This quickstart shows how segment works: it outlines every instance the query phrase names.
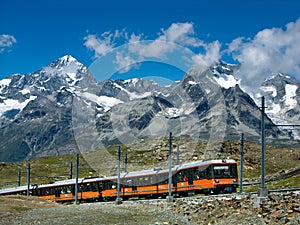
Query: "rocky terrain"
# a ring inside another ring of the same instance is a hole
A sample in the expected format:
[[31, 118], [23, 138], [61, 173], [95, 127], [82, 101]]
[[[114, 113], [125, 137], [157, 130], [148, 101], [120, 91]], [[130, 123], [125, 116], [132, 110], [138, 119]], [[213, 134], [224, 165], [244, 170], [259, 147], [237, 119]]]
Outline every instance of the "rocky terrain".
[[192, 224], [267, 224], [299, 224], [300, 220], [300, 192], [296, 193], [286, 193], [282, 194], [274, 193], [270, 194], [261, 204], [258, 208], [254, 208], [254, 199], [258, 196], [250, 194], [221, 197], [216, 197], [198, 198], [193, 200], [187, 199], [176, 201], [171, 209], [180, 215], [185, 215]]
[[[289, 193], [270, 193], [258, 208], [254, 208], [254, 199], [257, 195], [251, 195], [247, 194], [237, 195], [198, 197], [179, 199], [175, 199], [174, 203], [166, 204], [165, 200], [139, 201], [128, 201], [118, 205], [113, 202], [107, 203], [89, 203], [77, 205], [64, 205], [46, 202], [36, 198], [16, 197], [11, 196], [7, 197], [1, 197], [0, 205], [2, 210], [0, 212], [0, 224], [106, 224], [136, 224], [143, 225], [158, 224], [172, 225], [221, 224], [254, 224], [258, 225], [269, 224], [286, 224], [295, 225], [300, 223], [300, 192], [291, 192]], [[16, 205], [19, 205], [16, 211]]]

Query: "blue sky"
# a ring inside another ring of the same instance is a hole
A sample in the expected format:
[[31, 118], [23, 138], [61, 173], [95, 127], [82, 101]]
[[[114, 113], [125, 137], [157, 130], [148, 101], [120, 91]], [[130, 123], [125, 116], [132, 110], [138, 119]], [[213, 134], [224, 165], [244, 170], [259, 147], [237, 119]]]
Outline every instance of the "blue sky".
[[[300, 78], [300, 0], [275, 0], [229, 1], [206, 0], [164, 1], [160, 0], [142, 1], [133, 1], [61, 0], [42, 1], [36, 0], [5, 0], [0, 2], [0, 79], [15, 73], [25, 74], [33, 72], [66, 54], [70, 54], [89, 67], [100, 58], [119, 46], [136, 41], [142, 41], [140, 45], [134, 46], [136, 56], [141, 60], [157, 61], [171, 52], [170, 47], [157, 43], [161, 41], [175, 44], [188, 49], [194, 53], [193, 61], [199, 62], [203, 65], [211, 63], [219, 58], [229, 62], [235, 62], [245, 64], [243, 74], [244, 82], [249, 82], [262, 73], [284, 72], [296, 77]], [[120, 52], [114, 51], [121, 61], [114, 58], [113, 62], [125, 63], [136, 64], [132, 56], [127, 56]], [[162, 51], [149, 54], [144, 52], [157, 49]], [[158, 69], [168, 71], [167, 67]], [[152, 44], [143, 41], [152, 40]], [[177, 56], [182, 51], [177, 49]], [[128, 72], [128, 68], [120, 73]], [[132, 71], [142, 66], [136, 68], [131, 67]], [[173, 72], [178, 73], [177, 67]], [[177, 79], [180, 73], [173, 78]], [[104, 66], [102, 61], [99, 66]]]

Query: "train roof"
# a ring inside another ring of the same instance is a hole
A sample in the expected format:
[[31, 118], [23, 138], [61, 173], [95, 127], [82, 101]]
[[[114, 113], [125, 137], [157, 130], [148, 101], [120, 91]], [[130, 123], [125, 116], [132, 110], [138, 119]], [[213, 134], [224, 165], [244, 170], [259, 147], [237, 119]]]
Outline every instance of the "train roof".
[[[20, 186], [12, 188], [0, 189], [0, 195], [2, 194], [6, 194], [18, 192], [26, 191], [28, 187], [26, 186]], [[32, 189], [32, 186], [31, 187]]]
[[236, 163], [236, 161], [231, 159], [214, 159], [210, 160], [204, 160], [198, 161], [182, 164], [180, 167], [180, 169], [183, 169], [195, 167], [203, 166], [211, 164], [229, 163]]
[[[212, 164], [235, 163], [237, 162], [231, 159], [214, 159], [212, 160], [204, 160], [187, 163], [181, 165], [177, 165], [172, 168], [172, 173], [175, 173], [180, 170], [185, 169], [202, 166], [206, 166]], [[120, 178], [136, 177], [140, 176], [155, 175], [166, 173], [170, 172], [169, 171], [168, 169], [154, 168], [154, 169], [138, 171], [130, 172], [126, 173], [122, 173], [120, 174]], [[113, 176], [106, 177], [103, 179], [108, 180], [113, 180], [117, 179], [117, 176], [115, 175]]]

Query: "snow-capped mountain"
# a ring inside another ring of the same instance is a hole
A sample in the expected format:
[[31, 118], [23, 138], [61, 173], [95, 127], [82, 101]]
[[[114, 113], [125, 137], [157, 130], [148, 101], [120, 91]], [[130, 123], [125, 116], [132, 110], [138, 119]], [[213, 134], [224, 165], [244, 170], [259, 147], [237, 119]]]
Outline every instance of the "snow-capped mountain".
[[[85, 144], [84, 149], [95, 148], [95, 143], [100, 143], [104, 145], [122, 143], [131, 143], [143, 139], [151, 138], [159, 136], [167, 136], [170, 131], [176, 136], [183, 135], [187, 135], [193, 138], [213, 141], [226, 139], [235, 140], [239, 140], [241, 132], [244, 132], [248, 140], [258, 141], [260, 133], [260, 110], [248, 94], [242, 91], [238, 85], [239, 81], [233, 78], [233, 74], [234, 70], [238, 70], [239, 66], [227, 65], [223, 62], [220, 62], [203, 71], [196, 68], [190, 69], [181, 80], [168, 87], [156, 89], [157, 85], [152, 86], [152, 92], [141, 98], [129, 99], [122, 91], [125, 86], [129, 81], [106, 81], [99, 85], [110, 86], [102, 94], [108, 94], [111, 96], [116, 96], [124, 102], [115, 105], [105, 112], [101, 111], [97, 111], [96, 122], [97, 127], [92, 134], [85, 136], [86, 131], [92, 128], [86, 125], [89, 117], [85, 115], [93, 115], [93, 107], [89, 107], [91, 110], [84, 106], [78, 107], [76, 126], [76, 133], [80, 138], [80, 142]], [[274, 126], [271, 120], [266, 117], [267, 136], [273, 140], [276, 138], [286, 138], [287, 136]], [[217, 146], [210, 146], [212, 152]]]
[[[0, 161], [14, 161], [26, 159], [42, 154], [61, 154], [76, 151], [77, 147], [72, 134], [71, 118], [72, 100], [75, 90], [87, 88], [88, 85], [92, 89], [98, 86], [96, 81], [84, 65], [80, 63], [73, 57], [68, 55], [59, 59], [38, 71], [27, 75], [13, 75], [0, 81], [0, 112], [1, 116], [0, 143], [1, 148], [0, 153]], [[65, 146], [62, 150], [61, 146]]]
[[159, 90], [159, 86], [155, 83], [151, 81], [145, 81], [141, 79], [136, 79], [124, 81], [112, 81], [108, 80], [98, 84], [94, 77], [90, 74], [86, 66], [80, 63], [72, 56], [66, 55], [37, 71], [31, 74], [23, 75], [17, 74], [6, 78], [0, 81], [0, 122], [1, 126], [0, 133], [0, 161], [17, 161], [45, 155], [58, 155], [79, 151], [73, 134], [72, 115], [73, 99], [90, 104], [97, 104], [97, 113], [105, 113], [115, 105], [124, 102], [145, 97], [151, 94], [151, 90], [155, 89]]
[[[82, 150], [94, 149], [103, 145], [122, 143], [130, 143], [142, 139], [167, 136], [170, 131], [176, 136], [187, 135], [196, 139], [211, 140], [239, 140], [240, 133], [244, 132], [248, 140], [259, 141], [260, 123], [260, 110], [248, 94], [242, 91], [239, 86], [239, 81], [234, 78], [234, 73], [238, 70], [239, 66], [227, 64], [221, 61], [202, 71], [195, 68], [190, 69], [181, 80], [168, 87], [162, 87], [153, 81], [140, 79], [120, 80], [108, 80], [98, 83], [85, 66], [71, 56], [67, 55], [55, 61], [35, 73], [24, 75], [13, 75], [0, 81], [0, 161], [18, 161], [41, 156], [66, 154]], [[272, 121], [266, 118], [267, 134], [268, 138], [287, 138], [286, 134], [273, 125]], [[215, 150], [215, 146], [211, 146], [211, 150]]]
[[[262, 92], [266, 99], [266, 112], [268, 115], [276, 124], [281, 125], [288, 125], [292, 124], [296, 125], [300, 125], [300, 86], [299, 82], [295, 79], [287, 75], [283, 74], [278, 74], [272, 76], [268, 79], [264, 81], [260, 88]], [[300, 129], [290, 129], [293, 127], [283, 126], [280, 129], [287, 130], [291, 130], [291, 135], [296, 139], [300, 139]]]
[[235, 78], [234, 74], [239, 70], [240, 66], [241, 65], [231, 65], [224, 62], [220, 60], [219, 63], [210, 67], [210, 70], [213, 75], [214, 78], [218, 84], [222, 87], [226, 89], [233, 87], [240, 84], [240, 81]]

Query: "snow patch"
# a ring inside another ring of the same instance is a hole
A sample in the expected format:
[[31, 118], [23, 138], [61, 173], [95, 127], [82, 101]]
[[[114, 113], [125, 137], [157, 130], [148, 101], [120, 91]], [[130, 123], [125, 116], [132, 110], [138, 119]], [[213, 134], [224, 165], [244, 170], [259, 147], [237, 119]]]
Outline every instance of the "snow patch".
[[74, 73], [68, 72], [70, 73], [66, 73], [69, 77], [70, 79], [75, 80], [76, 80], [76, 73]]
[[287, 94], [284, 96], [285, 104], [285, 105], [288, 109], [287, 110], [291, 109], [297, 106], [296, 93], [297, 87], [298, 89], [297, 85], [286, 84], [285, 88], [285, 92]]
[[5, 112], [9, 110], [15, 109], [19, 109], [21, 112], [25, 106], [31, 101], [37, 98], [37, 96], [30, 96], [30, 98], [22, 102], [17, 101], [19, 100], [11, 99], [7, 99], [3, 101], [4, 102], [0, 104], [0, 116], [2, 116], [4, 112]]
[[[282, 109], [281, 108], [279, 104], [277, 104], [273, 103], [270, 107], [267, 108], [266, 113], [269, 114], [273, 114], [275, 115], [280, 113]], [[268, 109], [269, 108], [271, 109]]]
[[194, 81], [189, 81], [187, 82], [191, 85], [196, 85], [198, 83]]
[[105, 112], [107, 112], [112, 107], [115, 105], [122, 103], [124, 102], [118, 99], [113, 97], [103, 96], [98, 96], [94, 94], [86, 92], [82, 93], [82, 92], [79, 93], [76, 94], [80, 96], [81, 96], [87, 99], [96, 103], [102, 107], [103, 107]]
[[[121, 86], [116, 83], [113, 83], [115, 87], [116, 87], [125, 92], [129, 95], [130, 100], [138, 99], [140, 98], [144, 98], [150, 96], [151, 96], [152, 93], [150, 92], [146, 92], [142, 94], [139, 94], [135, 92], [130, 92]], [[137, 82], [138, 78], [136, 79], [131, 79], [131, 81], [134, 80]]]
[[132, 93], [134, 92], [128, 92], [129, 96], [131, 100], [142, 98], [144, 98], [150, 96], [151, 96], [152, 93], [150, 92], [146, 92], [142, 94]]
[[221, 76], [217, 77], [215, 76], [213, 77], [218, 84], [222, 87], [226, 89], [228, 89], [232, 87], [234, 87], [239, 84], [240, 84], [240, 80], [236, 80], [234, 76], [232, 75], [227, 75], [225, 76]]
[[138, 83], [140, 79], [138, 78], [134, 78], [132, 79], [128, 79], [124, 81], [124, 84], [128, 83], [132, 83], [134, 86]]
[[0, 80], [0, 88], [2, 88], [6, 86], [9, 86], [11, 82], [11, 79], [4, 79]]
[[29, 89], [28, 89], [24, 89], [18, 92], [23, 93], [21, 94], [25, 95], [31, 92], [30, 91]]
[[165, 109], [162, 113], [161, 111], [162, 115], [163, 115], [168, 118], [177, 118], [185, 115], [189, 115], [195, 110], [195, 106], [193, 104], [189, 105], [183, 104], [181, 108], [178, 108], [172, 107]]
[[174, 108], [175, 107], [171, 108], [167, 108], [166, 111], [166, 116], [169, 118], [174, 118], [179, 117], [182, 112], [182, 109]]

